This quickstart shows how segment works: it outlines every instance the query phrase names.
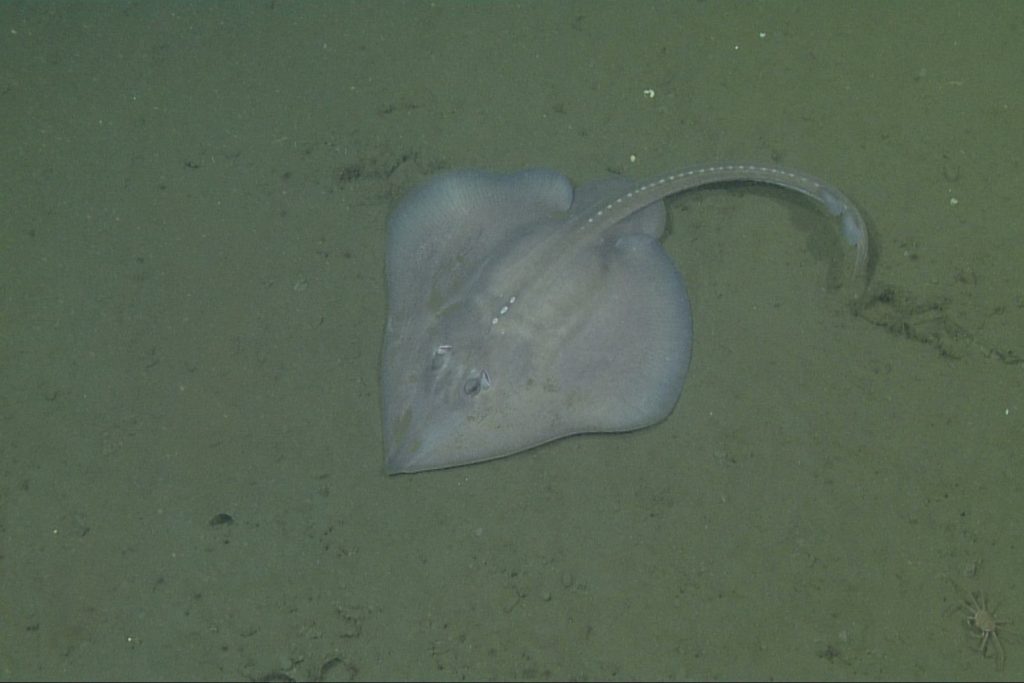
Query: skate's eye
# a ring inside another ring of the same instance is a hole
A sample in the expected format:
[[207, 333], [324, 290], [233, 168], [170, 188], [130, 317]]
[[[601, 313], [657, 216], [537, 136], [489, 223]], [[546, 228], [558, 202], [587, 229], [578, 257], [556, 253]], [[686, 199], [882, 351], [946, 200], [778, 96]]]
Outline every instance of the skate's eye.
[[492, 385], [487, 371], [473, 372], [470, 377], [466, 381], [464, 385], [464, 393], [469, 396], [475, 396]]
[[435, 371], [442, 369], [445, 365], [451, 354], [452, 346], [447, 344], [442, 344], [436, 348], [431, 361], [431, 369]]

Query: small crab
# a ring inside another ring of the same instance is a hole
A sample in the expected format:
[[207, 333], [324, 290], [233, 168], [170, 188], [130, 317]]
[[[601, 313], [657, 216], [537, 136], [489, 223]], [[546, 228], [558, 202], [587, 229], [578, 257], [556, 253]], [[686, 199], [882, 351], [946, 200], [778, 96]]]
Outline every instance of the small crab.
[[963, 601], [961, 607], [968, 615], [966, 620], [973, 633], [979, 640], [979, 650], [983, 656], [988, 656], [989, 648], [993, 652], [997, 667], [1001, 668], [1005, 662], [1005, 652], [999, 638], [999, 632], [1002, 626], [1011, 623], [1010, 621], [997, 619], [993, 609], [989, 608], [983, 594], [972, 592], [968, 594], [969, 599]]

